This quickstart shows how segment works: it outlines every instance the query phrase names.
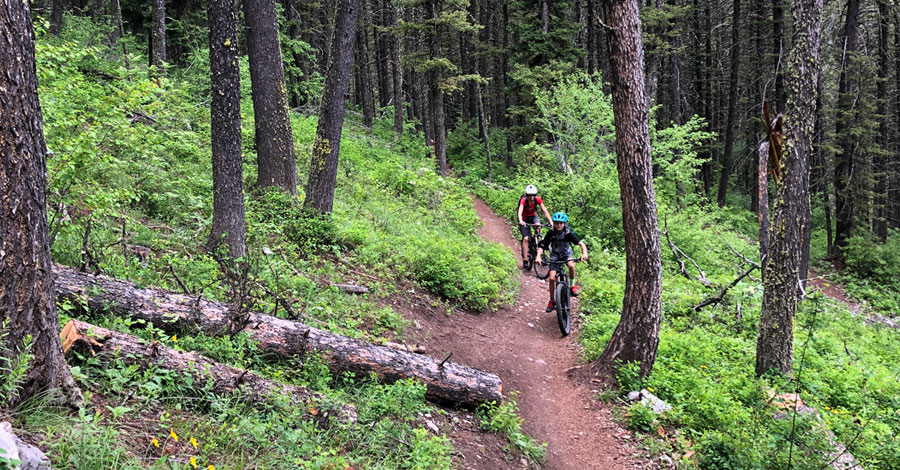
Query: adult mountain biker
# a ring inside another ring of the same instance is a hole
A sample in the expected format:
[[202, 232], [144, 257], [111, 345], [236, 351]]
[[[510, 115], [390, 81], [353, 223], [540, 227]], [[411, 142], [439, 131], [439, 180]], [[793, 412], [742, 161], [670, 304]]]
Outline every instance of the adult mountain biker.
[[540, 220], [536, 212], [538, 205], [548, 220], [552, 217], [544, 204], [542, 199], [538, 196], [538, 190], [535, 185], [530, 184], [525, 187], [525, 192], [521, 197], [519, 202], [517, 214], [520, 232], [523, 237], [521, 247], [523, 262], [523, 269], [527, 270], [531, 269], [526, 254], [529, 239], [532, 235], [533, 228], [535, 236], [540, 236], [539, 227], [533, 227], [530, 225], [540, 225]]
[[571, 285], [571, 296], [579, 296], [580, 288], [575, 283], [575, 269], [571, 244], [575, 243], [581, 247], [582, 253], [581, 260], [585, 262], [588, 258], [588, 252], [585, 244], [567, 224], [567, 215], [563, 212], [555, 212], [552, 217], [552, 227], [538, 244], [536, 263], [541, 264], [541, 256], [546, 249], [550, 249], [550, 264], [549, 283], [550, 301], [545, 311], [549, 313], [555, 308], [556, 270], [564, 261], [567, 265], [569, 270], [569, 277]]

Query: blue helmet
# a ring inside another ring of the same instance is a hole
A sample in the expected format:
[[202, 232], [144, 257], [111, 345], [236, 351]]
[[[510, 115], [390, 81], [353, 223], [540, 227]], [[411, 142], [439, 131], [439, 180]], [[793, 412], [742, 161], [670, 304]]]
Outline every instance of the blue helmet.
[[552, 215], [552, 221], [557, 222], [562, 222], [566, 223], [568, 218], [567, 219], [567, 215], [563, 212], [557, 212]]

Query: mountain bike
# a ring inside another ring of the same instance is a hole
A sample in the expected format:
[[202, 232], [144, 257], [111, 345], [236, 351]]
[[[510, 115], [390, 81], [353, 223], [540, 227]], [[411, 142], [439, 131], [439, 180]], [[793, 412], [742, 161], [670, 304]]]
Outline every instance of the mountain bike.
[[[571, 330], [571, 312], [570, 299], [571, 293], [569, 283], [569, 278], [567, 264], [566, 260], [561, 262], [552, 262], [553, 268], [557, 271], [555, 293], [554, 297], [558, 323], [561, 332], [563, 336], [567, 336]], [[581, 258], [574, 258], [575, 263], [581, 262]]]
[[529, 239], [527, 258], [529, 265], [534, 271], [536, 276], [540, 279], [546, 279], [549, 275], [550, 268], [549, 263], [549, 254], [545, 251], [542, 255], [541, 264], [539, 265], [535, 263], [537, 256], [537, 245], [541, 227], [549, 228], [551, 224], [525, 224], [536, 228]]

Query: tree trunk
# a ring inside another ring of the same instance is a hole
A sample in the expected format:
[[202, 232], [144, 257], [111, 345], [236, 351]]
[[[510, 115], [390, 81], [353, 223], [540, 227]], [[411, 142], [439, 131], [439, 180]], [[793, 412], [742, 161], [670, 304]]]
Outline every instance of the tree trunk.
[[319, 119], [313, 147], [306, 193], [305, 207], [329, 214], [333, 208], [334, 193], [336, 182], [342, 128], [346, 103], [345, 98], [349, 88], [350, 72], [361, 0], [340, 0], [338, 15], [336, 24], [328, 70], [319, 111]]
[[482, 139], [485, 150], [488, 173], [488, 181], [492, 183], [492, 162], [490, 148], [490, 143], [488, 133], [488, 126], [485, 114], [483, 100], [481, 90], [481, 84], [476, 82], [475, 84], [477, 97], [477, 103], [478, 109], [480, 134]]
[[586, 0], [586, 15], [587, 43], [587, 61], [586, 59], [587, 70], [589, 74], [594, 74], [598, 69], [597, 62], [597, 54], [598, 44], [596, 31], [595, 6], [595, 0]]
[[[823, 147], [824, 133], [824, 125], [822, 100], [823, 98], [823, 81], [822, 74], [819, 74], [818, 87], [816, 102], [816, 115], [814, 139], [814, 148], [813, 155], [814, 161], [811, 173], [814, 180], [811, 184], [815, 189], [811, 188], [811, 192], [817, 190], [821, 195], [823, 202], [825, 219], [826, 241], [826, 253], [829, 257], [833, 251], [832, 236], [832, 226], [830, 193], [828, 183], [828, 166]], [[807, 248], [807, 268], [806, 272], [808, 273], [808, 245]]]
[[227, 243], [229, 256], [236, 259], [246, 254], [245, 237], [245, 216], [243, 192], [240, 97], [240, 74], [239, 70], [235, 7], [233, 0], [207, 0], [209, 30], [210, 80], [211, 102], [210, 106], [213, 182], [213, 217], [211, 230], [207, 246], [213, 252], [223, 242]]
[[734, 128], [735, 112], [737, 99], [739, 66], [741, 57], [740, 28], [740, 16], [741, 0], [733, 0], [732, 34], [731, 35], [732, 43], [729, 84], [728, 104], [725, 135], [725, 148], [723, 157], [717, 196], [718, 207], [725, 207], [728, 185], [732, 169], [732, 155], [734, 144]]
[[392, 28], [392, 33], [390, 37], [393, 74], [394, 128], [393, 127], [396, 138], [401, 137], [403, 130], [403, 108], [404, 104], [403, 83], [403, 77], [401, 59], [401, 42], [400, 33], [396, 31], [397, 21], [400, 16], [399, 6], [386, 1], [386, 8], [390, 7], [390, 24]]
[[55, 301], [46, 206], [47, 177], [46, 154], [35, 62], [33, 26], [29, 2], [8, 1], [0, 3], [0, 92], [0, 175], [0, 291], [0, 330], [0, 349], [3, 358], [14, 357], [27, 347], [27, 337], [32, 341], [30, 353], [34, 356], [17, 395], [0, 398], [1, 405], [14, 406], [40, 393], [51, 389], [55, 390], [54, 401], [76, 405], [82, 400], [62, 353]]
[[783, 74], [784, 66], [783, 62], [785, 55], [785, 48], [783, 28], [784, 28], [784, 15], [783, 0], [772, 0], [772, 9], [773, 13], [772, 17], [773, 35], [773, 55], [775, 62], [774, 66], [775, 76], [775, 89], [776, 115], [785, 111], [784, 106], [785, 102], [784, 81]]
[[51, 0], [52, 2], [50, 22], [50, 33], [54, 36], [59, 36], [62, 27], [63, 15], [65, 8], [65, 0]]
[[879, 150], [874, 157], [876, 172], [875, 178], [876, 184], [874, 192], [875, 201], [875, 221], [873, 229], [875, 234], [882, 243], [886, 242], [888, 231], [887, 218], [887, 210], [888, 198], [887, 193], [890, 176], [889, 165], [890, 160], [888, 156], [890, 151], [889, 144], [891, 138], [888, 123], [888, 107], [890, 99], [886, 91], [886, 85], [889, 78], [888, 36], [889, 24], [889, 7], [886, 0], [878, 0], [878, 66], [877, 95], [879, 127]]
[[[297, 321], [286, 320], [254, 312], [239, 311], [226, 304], [206, 300], [201, 297], [184, 295], [151, 288], [139, 289], [130, 283], [103, 276], [95, 276], [57, 265], [54, 270], [57, 277], [57, 293], [60, 300], [68, 299], [76, 305], [85, 305], [91, 312], [102, 313], [143, 320], [171, 334], [187, 331], [201, 331], [208, 335], [217, 336], [245, 331], [261, 350], [283, 357], [304, 356], [312, 351], [317, 352], [334, 373], [348, 371], [365, 376], [374, 374], [381, 380], [388, 382], [414, 377], [426, 384], [426, 399], [441, 403], [451, 403], [471, 406], [490, 401], [500, 402], [502, 385], [497, 375], [454, 363], [436, 360], [426, 356], [388, 347], [373, 344], [310, 327]], [[348, 40], [351, 44], [355, 35], [350, 34], [336, 44]], [[342, 0], [342, 2], [354, 2], [358, 0]]]
[[661, 319], [661, 259], [657, 216], [653, 185], [648, 111], [644, 97], [643, 48], [638, 6], [636, 0], [606, 0], [602, 5], [608, 27], [607, 36], [610, 61], [618, 173], [621, 193], [626, 257], [626, 284], [621, 319], [599, 360], [601, 368], [609, 370], [618, 360], [624, 363], [639, 362], [641, 376], [649, 375], [656, 357]]
[[390, 101], [391, 89], [390, 83], [391, 79], [390, 65], [392, 60], [390, 33], [385, 29], [389, 24], [392, 6], [388, 0], [382, 4], [375, 0], [375, 8], [379, 10], [378, 15], [373, 16], [377, 19], [377, 23], [372, 21], [370, 22], [378, 27], [373, 26], [373, 34], [376, 50], [376, 65], [378, 84], [378, 98], [380, 107], [387, 107]]
[[255, 139], [257, 154], [258, 173], [257, 188], [277, 187], [293, 196], [297, 195], [297, 182], [294, 144], [288, 109], [283, 66], [275, 7], [275, 0], [243, 0], [250, 71], [252, 96], [255, 124]]
[[769, 218], [768, 179], [768, 174], [769, 142], [765, 141], [759, 145], [758, 160], [758, 188], [759, 210], [758, 214], [759, 218], [759, 250], [762, 263], [761, 274], [765, 275], [765, 268], [766, 254], [768, 253], [770, 225]]
[[367, 130], [371, 131], [374, 121], [375, 107], [369, 49], [368, 26], [367, 22], [371, 20], [371, 15], [367, 14], [369, 9], [367, 0], [361, 0], [360, 8], [361, 12], [356, 31], [356, 38], [357, 44], [355, 52], [358, 58], [357, 63], [359, 73], [357, 85], [359, 89], [361, 105], [363, 112], [363, 123]]
[[[434, 140], [434, 151], [441, 176], [447, 176], [448, 170], [446, 155], [446, 131], [443, 96], [440, 86], [442, 75], [437, 65], [429, 68], [428, 75], [429, 104], [431, 108]], [[441, 57], [441, 31], [435, 23], [430, 34], [430, 50], [432, 59], [437, 59]], [[428, 19], [437, 22], [440, 15], [440, 0], [429, 0]]]
[[[126, 364], [136, 364], [143, 368], [153, 365], [164, 370], [177, 371], [192, 378], [195, 385], [211, 384], [211, 393], [220, 396], [233, 396], [234, 392], [240, 391], [242, 397], [254, 406], [266, 404], [272, 397], [286, 397], [294, 404], [304, 409], [315, 408], [316, 415], [310, 414], [307, 418], [318, 419], [334, 416], [342, 423], [352, 423], [356, 421], [356, 409], [350, 405], [335, 405], [329, 398], [300, 386], [289, 385], [264, 378], [258, 374], [213, 361], [195, 352], [180, 351], [155, 342], [150, 343], [138, 338], [73, 319], [68, 322], [62, 331], [65, 352], [78, 351], [84, 356], [93, 358], [103, 365], [114, 365], [115, 361], [124, 360]], [[234, 6], [224, 6], [233, 10]], [[326, 409], [316, 409], [325, 405]]]
[[853, 80], [849, 77], [852, 59], [858, 48], [859, 0], [848, 0], [845, 28], [843, 34], [843, 52], [841, 56], [841, 69], [839, 81], [838, 112], [836, 123], [836, 132], [840, 151], [835, 156], [834, 186], [836, 211], [836, 222], [834, 256], [839, 263], [843, 262], [843, 250], [852, 231], [854, 223], [853, 188], [856, 177], [854, 170], [855, 159], [854, 150], [857, 140], [848, 133], [855, 119], [854, 105], [856, 92]]
[[166, 29], [165, 6], [164, 0], [152, 0], [152, 16], [151, 39], [151, 65], [156, 67], [159, 72], [164, 72], [163, 65], [166, 61]]
[[756, 354], [756, 373], [758, 377], [773, 368], [788, 376], [792, 375], [793, 349], [793, 321], [801, 293], [798, 269], [802, 250], [804, 227], [809, 219], [808, 162], [812, 149], [821, 34], [822, 0], [793, 0], [794, 40], [787, 62], [787, 89], [791, 91], [787, 98], [785, 119], [784, 146], [781, 162], [782, 175], [778, 183], [778, 196], [775, 201], [770, 247], [764, 275], [764, 290]]

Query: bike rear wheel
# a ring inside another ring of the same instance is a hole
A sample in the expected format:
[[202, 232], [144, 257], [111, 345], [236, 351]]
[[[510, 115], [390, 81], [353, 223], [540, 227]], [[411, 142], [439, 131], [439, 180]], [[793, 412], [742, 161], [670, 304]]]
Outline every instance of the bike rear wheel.
[[541, 265], [534, 264], [533, 268], [536, 276], [540, 279], [547, 279], [549, 275], [550, 271], [549, 256], [545, 251], [541, 256]]
[[571, 322], [570, 299], [568, 284], [558, 282], [556, 288], [556, 307], [558, 323], [561, 332], [563, 336], [569, 335], [571, 328]]

